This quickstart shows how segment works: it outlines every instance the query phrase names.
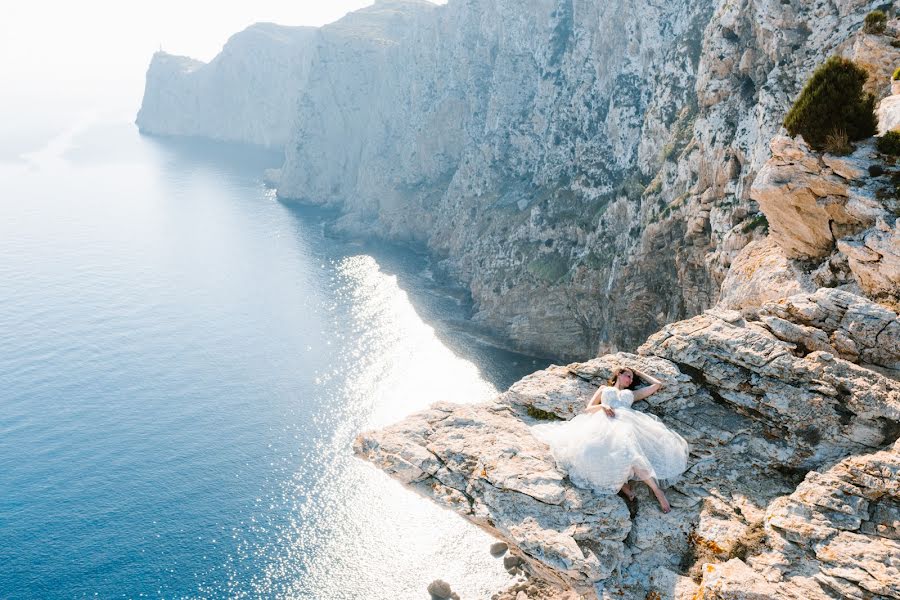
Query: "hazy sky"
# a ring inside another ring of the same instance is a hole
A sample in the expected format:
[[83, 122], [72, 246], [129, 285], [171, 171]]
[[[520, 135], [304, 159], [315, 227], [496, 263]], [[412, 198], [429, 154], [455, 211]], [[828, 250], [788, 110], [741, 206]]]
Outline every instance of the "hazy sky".
[[372, 0], [255, 0], [251, 2], [225, 2], [178, 0], [156, 0], [152, 2], [124, 2], [120, 0], [85, 0], [74, 2], [39, 0], [14, 0], [5, 3], [0, 18], [0, 99], [0, 135], [58, 125], [51, 123], [85, 111], [136, 113], [143, 91], [144, 79], [152, 54], [161, 47], [170, 53], [186, 55], [207, 61], [217, 54], [228, 37], [255, 22], [268, 21], [286, 25], [321, 25], [336, 20], [348, 12], [372, 4]]
[[77, 2], [65, 2], [40, 0], [7, 2], [0, 18], [0, 78], [5, 84], [11, 81], [35, 84], [46, 82], [47, 78], [81, 87], [95, 81], [107, 81], [116, 76], [130, 76], [137, 67], [142, 78], [153, 52], [161, 46], [167, 51], [208, 61], [217, 53], [230, 35], [257, 21], [271, 21], [287, 25], [320, 25], [336, 20], [347, 12], [372, 4], [371, 0], [255, 0], [251, 2], [222, 2], [179, 0], [159, 0], [152, 2], [123, 2], [119, 0], [88, 0]]

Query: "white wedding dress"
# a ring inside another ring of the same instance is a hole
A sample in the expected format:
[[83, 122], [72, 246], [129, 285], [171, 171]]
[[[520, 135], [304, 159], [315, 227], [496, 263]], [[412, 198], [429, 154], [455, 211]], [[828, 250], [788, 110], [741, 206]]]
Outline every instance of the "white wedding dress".
[[535, 436], [549, 445], [559, 465], [565, 469], [574, 484], [602, 494], [615, 494], [629, 479], [641, 479], [647, 476], [671, 481], [686, 470], [689, 451], [688, 443], [682, 436], [666, 427], [657, 416], [631, 409], [634, 398], [633, 391], [626, 389], [622, 390], [604, 385], [601, 392], [602, 403], [614, 409], [615, 415], [610, 417], [602, 409], [593, 413], [581, 413], [570, 420], [536, 424], [530, 427]]

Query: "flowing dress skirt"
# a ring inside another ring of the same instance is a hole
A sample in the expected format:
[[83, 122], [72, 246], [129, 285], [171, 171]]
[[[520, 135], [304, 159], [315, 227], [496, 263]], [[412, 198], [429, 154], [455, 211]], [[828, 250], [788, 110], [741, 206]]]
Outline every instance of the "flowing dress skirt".
[[670, 429], [655, 415], [620, 406], [614, 409], [616, 415], [609, 417], [601, 410], [594, 413], [581, 413], [570, 420], [536, 424], [530, 427], [535, 436], [549, 445], [555, 458], [575, 485], [603, 494], [614, 494], [629, 480], [650, 477], [671, 481], [686, 470], [689, 448], [685, 439]]

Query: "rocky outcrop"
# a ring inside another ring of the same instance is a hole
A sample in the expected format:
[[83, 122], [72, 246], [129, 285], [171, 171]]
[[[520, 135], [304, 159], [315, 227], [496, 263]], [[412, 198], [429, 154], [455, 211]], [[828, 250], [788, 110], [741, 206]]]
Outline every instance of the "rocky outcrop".
[[895, 218], [891, 224], [886, 220], [879, 220], [874, 227], [855, 236], [837, 241], [837, 249], [846, 257], [849, 269], [853, 274], [860, 287], [867, 295], [881, 300], [893, 306], [900, 306], [900, 221]]
[[[420, 242], [444, 259], [443, 267], [472, 290], [476, 322], [519, 349], [574, 358], [594, 355], [599, 350], [632, 349], [662, 325], [714, 306], [731, 263], [748, 243], [766, 236], [750, 186], [770, 155], [768, 146], [793, 98], [822, 57], [837, 51], [862, 62], [883, 81], [900, 55], [890, 37], [860, 34], [862, 17], [879, 2], [847, 0], [825, 3], [690, 1], [613, 3], [564, 0], [451, 0], [444, 6], [401, 0], [377, 3], [312, 32], [272, 33], [241, 51], [236, 42], [264, 33], [253, 29], [238, 35], [209, 66], [159, 54], [152, 63], [139, 122], [144, 130], [270, 143], [283, 138], [286, 158], [277, 189], [281, 197], [341, 207], [343, 231]], [[859, 249], [855, 262], [870, 264], [873, 255]], [[884, 246], [877, 235], [859, 247]], [[290, 105], [281, 122], [269, 117]], [[209, 92], [227, 85], [227, 96]], [[297, 53], [290, 61], [281, 48]]]
[[809, 599], [882, 597], [900, 599], [900, 446], [898, 442], [883, 451], [849, 458], [822, 472], [811, 471], [793, 493], [772, 502], [766, 510], [765, 523], [769, 534], [769, 550], [751, 558], [750, 565], [778, 589], [792, 588], [795, 597]]
[[893, 79], [893, 73], [891, 79], [891, 95], [881, 100], [876, 110], [878, 121], [878, 132], [880, 136], [889, 131], [897, 131], [900, 126], [900, 80]]
[[511, 545], [542, 578], [579, 590], [587, 590], [595, 582], [607, 578], [622, 559], [625, 538], [631, 526], [627, 508], [620, 502], [613, 502], [567, 484], [545, 447], [530, 435], [524, 422], [511, 416], [510, 411], [501, 405], [437, 405], [426, 411], [418, 413], [396, 425], [357, 440], [355, 450], [391, 475], [444, 506], [454, 510]]
[[[900, 509], [896, 479], [900, 450], [900, 371], [898, 367], [898, 314], [865, 298], [843, 290], [825, 288], [764, 304], [751, 314], [717, 308], [667, 326], [644, 342], [635, 354], [616, 352], [582, 363], [551, 367], [522, 379], [491, 403], [479, 405], [439, 404], [382, 430], [361, 433], [354, 444], [355, 452], [422, 494], [455, 511], [504, 540], [533, 576], [589, 598], [799, 598], [866, 597], [864, 591], [897, 598], [895, 557]], [[576, 487], [555, 464], [548, 448], [531, 435], [527, 425], [548, 418], [572, 418], [616, 365], [625, 363], [653, 374], [665, 383], [662, 390], [634, 406], [655, 413], [691, 443], [689, 470], [666, 489], [674, 511], [664, 515], [642, 485], [636, 507], [617, 496], [600, 496]], [[825, 586], [811, 596], [813, 584]]]
[[752, 241], [739, 253], [732, 263], [723, 284], [717, 307], [742, 311], [758, 308], [767, 301], [776, 300], [798, 293], [814, 291], [817, 287], [811, 276], [798, 261], [789, 259], [771, 236]]
[[771, 141], [772, 158], [762, 168], [752, 187], [751, 194], [768, 220], [769, 234], [790, 259], [824, 259], [835, 247], [836, 239], [847, 237], [873, 226], [877, 218], [888, 214], [876, 198], [873, 184], [856, 187], [853, 183], [868, 183], [868, 166], [872, 161], [866, 160], [874, 151], [870, 144], [862, 145], [850, 158], [814, 154], [801, 138], [795, 139], [778, 136]]
[[768, 303], [756, 314], [766, 329], [781, 340], [796, 345], [800, 352], [825, 351], [847, 360], [878, 371], [879, 366], [892, 372], [895, 379], [900, 371], [900, 325], [894, 312], [878, 304], [869, 302], [851, 293], [820, 289], [816, 293], [792, 296], [776, 302]]
[[[805, 469], [850, 454], [885, 445], [896, 432], [893, 423], [900, 420], [900, 402], [895, 383], [887, 378], [871, 376], [872, 371], [836, 357], [823, 340], [822, 330], [763, 314], [758, 322], [743, 319], [739, 313], [722, 311], [705, 314], [667, 326], [648, 340], [638, 351], [666, 358], [712, 387], [716, 400], [751, 418], [756, 428], [748, 441], [756, 454], [785, 467]], [[870, 319], [879, 323], [880, 307], [867, 303], [863, 304], [868, 310], [856, 320], [842, 305], [852, 301], [835, 289], [819, 295], [793, 296], [789, 301], [825, 312], [831, 307], [829, 319], [847, 318], [860, 333]], [[898, 326], [896, 313], [890, 313], [890, 320], [882, 325]], [[770, 309], [786, 316], [791, 314], [775, 305]]]
[[872, 142], [861, 143], [851, 156], [842, 157], [812, 152], [802, 140], [777, 136], [771, 141], [772, 158], [766, 162], [753, 184], [751, 194], [766, 217], [771, 241], [766, 248], [747, 246], [737, 258], [738, 267], [720, 301], [723, 307], [750, 308], [760, 299], [759, 283], [752, 280], [738, 281], [747, 271], [746, 266], [768, 261], [767, 276], [790, 287], [817, 286], [841, 287], [896, 307], [900, 301], [900, 206], [895, 180], [900, 173], [876, 151]]
[[792, 494], [775, 499], [767, 508], [764, 520], [767, 542], [764, 550], [745, 561], [735, 558], [723, 563], [709, 563], [704, 567], [701, 585], [683, 598], [700, 599], [780, 599], [831, 600], [835, 598], [900, 598], [900, 541], [900, 441], [884, 451], [846, 459], [824, 472], [811, 471]]

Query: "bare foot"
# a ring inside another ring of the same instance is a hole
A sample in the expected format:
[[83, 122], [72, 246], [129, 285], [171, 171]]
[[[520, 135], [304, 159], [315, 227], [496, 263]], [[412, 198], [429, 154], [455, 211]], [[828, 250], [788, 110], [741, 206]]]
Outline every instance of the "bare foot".
[[629, 501], [634, 501], [636, 494], [627, 483], [622, 486], [621, 491], [626, 497]]
[[664, 498], [660, 500], [660, 506], [663, 513], [668, 513], [671, 511], [671, 507], [668, 501]]
[[665, 495], [656, 483], [655, 479], [651, 477], [648, 477], [643, 480], [651, 489], [659, 503], [663, 513], [668, 513], [671, 511], [671, 507]]

